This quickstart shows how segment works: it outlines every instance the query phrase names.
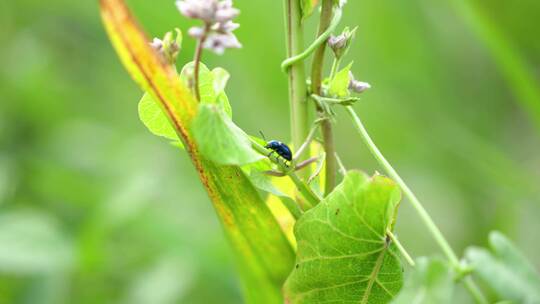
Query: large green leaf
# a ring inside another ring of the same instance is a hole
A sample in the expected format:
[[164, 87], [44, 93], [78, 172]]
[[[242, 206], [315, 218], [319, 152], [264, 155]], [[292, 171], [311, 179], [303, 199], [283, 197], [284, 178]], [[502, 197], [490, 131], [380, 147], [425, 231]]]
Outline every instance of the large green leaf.
[[193, 123], [193, 134], [202, 155], [208, 159], [221, 164], [232, 165], [241, 165], [256, 162], [264, 157], [257, 153], [252, 148], [249, 137], [237, 126], [232, 121], [221, 107], [217, 105], [205, 104], [200, 104], [198, 113]]
[[122, 0], [101, 0], [100, 4], [102, 17], [109, 36], [122, 62], [131, 75], [144, 91], [149, 93], [159, 106], [183, 143], [212, 202], [234, 251], [245, 297], [246, 303], [283, 303], [281, 287], [294, 262], [294, 255], [290, 244], [270, 211], [253, 185], [239, 166], [222, 166], [203, 158], [200, 153], [199, 148], [192, 135], [192, 124], [198, 110], [198, 105], [191, 93], [179, 78], [174, 69], [152, 50], [146, 37]]
[[416, 260], [416, 265], [411, 274], [408, 276], [404, 287], [392, 303], [395, 304], [408, 304], [412, 303], [419, 304], [430, 304], [435, 303], [439, 304], [452, 303], [452, 294], [454, 286], [454, 274], [447, 262], [441, 259], [436, 259], [421, 257]]
[[509, 300], [516, 301], [520, 303], [540, 303], [540, 276], [533, 266], [523, 255], [505, 236], [498, 232], [492, 232], [489, 237], [490, 247], [491, 251], [481, 248], [475, 247], [469, 248], [466, 252], [466, 257], [470, 262], [476, 274], [497, 294], [501, 297], [501, 300]]
[[397, 294], [402, 285], [402, 268], [397, 249], [386, 236], [387, 229], [392, 229], [400, 199], [400, 191], [394, 182], [387, 178], [379, 175], [370, 178], [361, 172], [351, 171], [345, 177], [344, 181], [318, 205], [304, 214], [296, 224], [295, 231], [298, 247], [296, 266], [285, 285], [285, 299], [292, 303], [387, 303]]

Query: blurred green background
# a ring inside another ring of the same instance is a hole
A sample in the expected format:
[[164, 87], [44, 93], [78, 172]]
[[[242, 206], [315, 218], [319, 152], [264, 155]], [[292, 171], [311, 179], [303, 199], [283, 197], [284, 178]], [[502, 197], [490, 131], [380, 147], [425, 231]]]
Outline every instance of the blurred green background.
[[[231, 253], [209, 201], [186, 155], [148, 132], [138, 120], [136, 106], [141, 93], [120, 64], [102, 28], [97, 1], [70, 1], [4, 0], [0, 2], [0, 303], [241, 303]], [[371, 83], [373, 87], [356, 107], [381, 149], [416, 192], [457, 251], [471, 244], [484, 245], [489, 230], [498, 229], [509, 235], [538, 266], [540, 262], [540, 196], [538, 186], [540, 175], [540, 2], [536, 0], [505, 1], [499, 0], [436, 1], [420, 0], [349, 0], [343, 25], [359, 25], [357, 40], [349, 55], [357, 78]], [[232, 72], [228, 93], [237, 123], [253, 135], [262, 129], [268, 137], [288, 141], [287, 79], [278, 67], [285, 54], [281, 0], [236, 0], [236, 4], [242, 11], [238, 36], [245, 48], [228, 52], [222, 57], [206, 53], [205, 60], [210, 67], [221, 66]], [[159, 36], [177, 26], [186, 31], [191, 24], [180, 16], [171, 0], [130, 0], [130, 5], [151, 36]], [[341, 110], [336, 130], [338, 150], [348, 168], [361, 168], [371, 173], [378, 168]], [[401, 206], [397, 230], [402, 241], [414, 256], [439, 253], [437, 248], [406, 201]], [[187, 62], [192, 55], [193, 43], [187, 38], [179, 62]], [[315, 20], [308, 20], [306, 42], [313, 38]]]

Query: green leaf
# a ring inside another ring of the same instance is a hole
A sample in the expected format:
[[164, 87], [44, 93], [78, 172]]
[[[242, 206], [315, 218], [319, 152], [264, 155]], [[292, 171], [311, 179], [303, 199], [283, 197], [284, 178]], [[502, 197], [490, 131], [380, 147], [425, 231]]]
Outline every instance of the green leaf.
[[125, 67], [133, 78], [140, 86], [142, 90], [149, 93], [159, 105], [185, 144], [189, 155], [203, 185], [206, 189], [233, 250], [246, 303], [267, 304], [283, 304], [281, 291], [282, 285], [293, 266], [294, 256], [291, 246], [268, 207], [240, 167], [219, 165], [202, 157], [192, 134], [191, 129], [199, 104], [193, 97], [189, 89], [184, 85], [170, 65], [163, 64], [163, 60], [149, 47], [147, 37], [122, 0], [100, 0], [100, 7], [102, 18], [110, 39]]
[[139, 118], [148, 129], [155, 135], [167, 138], [167, 139], [171, 140], [173, 145], [183, 148], [183, 145], [177, 135], [175, 131], [159, 106], [150, 94], [145, 93], [139, 102], [138, 109]]
[[435, 303], [439, 304], [452, 303], [451, 299], [454, 286], [454, 274], [446, 261], [439, 259], [421, 257], [416, 260], [416, 265], [411, 274], [408, 276], [404, 287], [392, 303], [395, 304], [408, 304], [412, 303], [419, 304], [430, 304]]
[[270, 176], [266, 175], [263, 171], [272, 170], [272, 167], [268, 159], [263, 159], [263, 160], [250, 164], [243, 166], [242, 168], [253, 184], [258, 189], [276, 196], [280, 199], [283, 204], [288, 210], [295, 219], [299, 218], [302, 212], [298, 204], [295, 200], [278, 189], [272, 182]]
[[466, 257], [470, 262], [475, 274], [479, 276], [502, 300], [509, 300], [516, 301], [520, 303], [540, 303], [540, 276], [534, 267], [512, 243], [505, 236], [498, 232], [492, 232], [489, 237], [490, 251], [482, 248], [474, 247], [467, 249], [466, 253]]
[[348, 97], [350, 94], [349, 89], [350, 77], [349, 73], [352, 67], [352, 61], [350, 64], [341, 70], [335, 75], [333, 79], [330, 80], [329, 85], [329, 95], [333, 97]]
[[[206, 65], [201, 62], [199, 69], [199, 84], [200, 102], [204, 104], [220, 104], [229, 117], [232, 117], [232, 110], [227, 96], [225, 92], [225, 87], [231, 75], [224, 69], [218, 67], [211, 71], [210, 71]], [[194, 63], [189, 61], [183, 68], [180, 75], [181, 78], [186, 84], [189, 80], [193, 72]]]
[[229, 165], [233, 164], [240, 165], [256, 162], [264, 157], [257, 153], [253, 150], [248, 136], [228, 117], [220, 106], [207, 104], [200, 104], [199, 111], [192, 125], [193, 133], [196, 142], [202, 155], [208, 159], [220, 164], [225, 164]]
[[392, 229], [400, 199], [400, 191], [396, 184], [388, 178], [377, 175], [371, 178], [357, 171], [350, 171], [338, 187], [318, 205], [305, 213], [295, 225], [295, 234], [298, 245], [296, 266], [284, 285], [285, 299], [291, 303], [387, 303], [397, 294], [402, 285], [402, 268], [397, 248], [387, 240], [386, 231]]
[[308, 17], [312, 15], [315, 9], [318, 5], [320, 1], [318, 0], [301, 0], [300, 3], [301, 3], [302, 15], [302, 19], [304, 20], [308, 18]]

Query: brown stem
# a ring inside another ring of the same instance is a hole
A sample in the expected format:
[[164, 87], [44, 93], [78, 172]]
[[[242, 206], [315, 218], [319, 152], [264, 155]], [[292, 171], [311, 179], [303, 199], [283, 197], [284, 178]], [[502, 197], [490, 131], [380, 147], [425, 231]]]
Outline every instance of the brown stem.
[[210, 25], [206, 24], [204, 28], [204, 32], [200, 39], [198, 41], [194, 57], [193, 84], [193, 88], [192, 88], [197, 101], [200, 101], [199, 80], [199, 76], [200, 64], [202, 58], [203, 48], [204, 43], [206, 40], [208, 32], [210, 29]]
[[[326, 169], [325, 194], [330, 193], [334, 188], [336, 184], [336, 176], [337, 164], [335, 156], [335, 148], [332, 128], [332, 124], [330, 120], [324, 120], [321, 125], [323, 140], [323, 146], [326, 153]], [[324, 43], [316, 50], [313, 58], [311, 76], [311, 89], [313, 94], [321, 95], [321, 88], [324, 63], [324, 58], [326, 47], [326, 43]], [[333, 13], [333, 0], [323, 0], [322, 5], [318, 33], [320, 35], [325, 32], [330, 25]], [[319, 107], [316, 108], [320, 115], [324, 115], [323, 109]]]

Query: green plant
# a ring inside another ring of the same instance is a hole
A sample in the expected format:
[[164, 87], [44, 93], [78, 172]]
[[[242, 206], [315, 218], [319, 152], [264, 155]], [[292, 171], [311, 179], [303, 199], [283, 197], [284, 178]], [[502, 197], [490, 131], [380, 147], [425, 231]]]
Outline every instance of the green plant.
[[[245, 132], [232, 121], [233, 112], [225, 91], [229, 75], [223, 68], [208, 69], [201, 61], [204, 47], [221, 54], [225, 49], [241, 47], [232, 32], [237, 26], [231, 21], [238, 13], [229, 0], [181, 0], [176, 3], [184, 16], [203, 21], [203, 26], [190, 28], [189, 34], [198, 40], [193, 63], [188, 63], [177, 74], [176, 57], [181, 48], [181, 34], [167, 33], [163, 39], [156, 39], [150, 44], [121, 0], [101, 0], [102, 15], [109, 35], [123, 63], [145, 93], [139, 104], [139, 112], [142, 122], [155, 134], [164, 137], [188, 153], [213, 204], [235, 252], [246, 301], [252, 303], [314, 303], [387, 303], [393, 301], [397, 303], [450, 303], [455, 283], [462, 282], [477, 303], [487, 303], [488, 299], [473, 281], [472, 276], [477, 275], [490, 288], [494, 298], [534, 303], [538, 301], [539, 276], [503, 236], [495, 233], [491, 240], [494, 254], [478, 249], [470, 249], [466, 259], [459, 258], [415, 195], [378, 149], [353, 108], [361, 93], [370, 88], [369, 84], [356, 80], [352, 73], [352, 63], [341, 69], [341, 64], [354, 38], [355, 29], [345, 28], [341, 34], [332, 36], [339, 24], [346, 1], [322, 0], [318, 33], [315, 41], [303, 50], [303, 24], [320, 4], [315, 0], [284, 0], [288, 57], [281, 66], [289, 76], [292, 145], [297, 151], [289, 163], [265, 147], [265, 141]], [[344, 107], [363, 141], [390, 178], [375, 174], [372, 178], [358, 171], [344, 169], [334, 146], [333, 123], [336, 119], [336, 107]], [[402, 191], [447, 259], [426, 258], [412, 259], [393, 232]], [[296, 222], [292, 245], [262, 197], [267, 193], [280, 199]], [[292, 194], [275, 189], [274, 178], [288, 178], [289, 188], [296, 189]], [[324, 61], [327, 48], [331, 48], [334, 58], [330, 74], [324, 78]], [[410, 278], [403, 287], [401, 256], [413, 267]], [[306, 78], [304, 61], [312, 55], [311, 78]], [[528, 287], [521, 289], [510, 283], [514, 278]], [[320, 130], [322, 147], [314, 140]], [[338, 186], [338, 172], [344, 177]], [[515, 273], [510, 269], [513, 265], [520, 269]], [[315, 115], [310, 115], [310, 107], [315, 109]]]

